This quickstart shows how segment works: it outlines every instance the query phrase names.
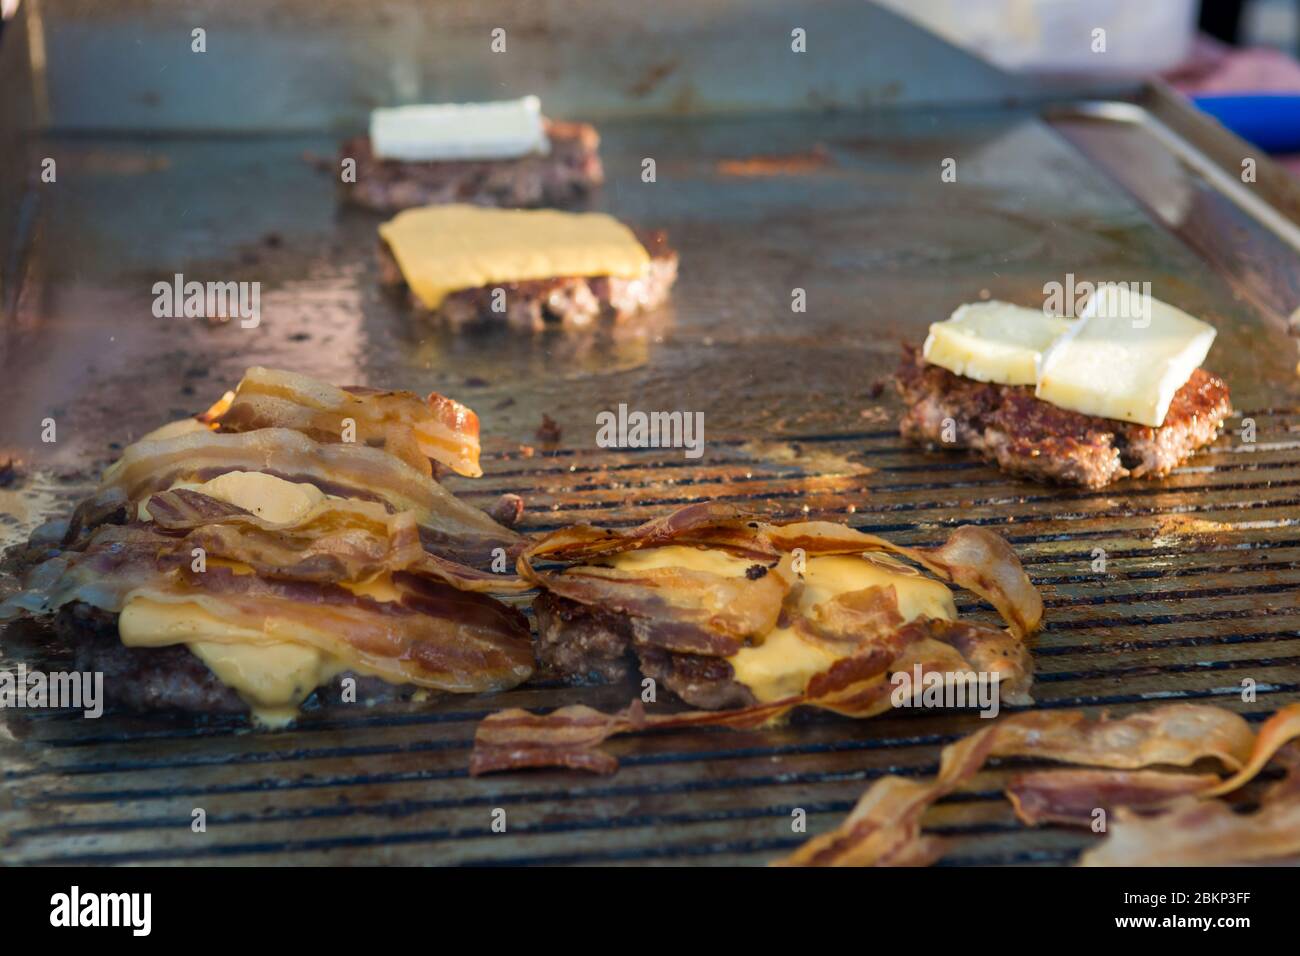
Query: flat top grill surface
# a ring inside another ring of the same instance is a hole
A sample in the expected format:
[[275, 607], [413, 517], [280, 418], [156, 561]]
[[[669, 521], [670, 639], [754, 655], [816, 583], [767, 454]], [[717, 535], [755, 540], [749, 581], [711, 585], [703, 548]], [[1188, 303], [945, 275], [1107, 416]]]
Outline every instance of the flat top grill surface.
[[[1128, 711], [1174, 700], [1218, 702], [1255, 717], [1300, 697], [1300, 405], [1293, 374], [1295, 346], [1236, 297], [1232, 287], [1048, 127], [1029, 115], [998, 113], [610, 125], [602, 130], [610, 182], [597, 202], [634, 224], [666, 227], [683, 260], [672, 310], [602, 336], [452, 336], [420, 324], [374, 287], [374, 217], [336, 207], [330, 175], [313, 169], [302, 153], [331, 156], [330, 140], [61, 141], [40, 145], [60, 160], [58, 186], [31, 196], [31, 242], [0, 356], [0, 454], [21, 458], [19, 481], [0, 496], [9, 541], [80, 496], [121, 446], [154, 425], [205, 406], [252, 364], [292, 367], [336, 381], [446, 391], [478, 410], [486, 437], [483, 480], [450, 482], [456, 491], [485, 506], [506, 490], [525, 497], [524, 531], [547, 531], [579, 520], [624, 527], [707, 497], [776, 515], [829, 517], [909, 543], [934, 543], [962, 522], [991, 526], [1010, 538], [1046, 599], [1048, 626], [1035, 643], [1038, 706]], [[321, 705], [284, 733], [251, 732], [242, 721], [110, 713], [93, 722], [62, 712], [0, 711], [0, 859], [13, 862], [196, 863], [765, 863], [805, 838], [791, 832], [791, 809], [806, 809], [811, 833], [833, 826], [877, 775], [933, 773], [941, 745], [981, 725], [976, 715], [904, 711], [860, 722], [806, 713], [779, 730], [642, 734], [611, 743], [623, 766], [612, 778], [547, 771], [467, 778], [475, 721], [503, 706], [625, 706], [638, 687], [571, 688], [543, 683], [503, 694], [369, 706]], [[1218, 442], [1168, 479], [1079, 492], [1018, 482], [966, 457], [922, 453], [897, 439], [898, 402], [884, 383], [904, 338], [919, 342], [928, 323], [982, 294], [1033, 305], [1064, 276], [1152, 282], [1153, 294], [1214, 320], [1220, 332], [1209, 366], [1227, 377], [1239, 412]], [[1021, 828], [999, 790], [1023, 761], [1000, 761], [927, 816], [929, 828], [956, 838], [947, 863], [1069, 863], [1093, 836], [1064, 828]], [[261, 280], [263, 321], [256, 331], [151, 316], [152, 287], [177, 271], [194, 280]], [[596, 413], [625, 401], [632, 409], [704, 411], [707, 447], [698, 461], [677, 450], [618, 451], [595, 448]], [[0, 667], [27, 658], [54, 669], [68, 654], [30, 626], [7, 631]], [[563, 428], [557, 448], [535, 438], [544, 412]], [[959, 592], [963, 613], [992, 620], [991, 610]], [[57, 419], [58, 442], [39, 443], [44, 417]], [[640, 182], [642, 158], [656, 158], [657, 183]], [[807, 313], [790, 312], [792, 289], [807, 290]], [[940, 181], [944, 158], [957, 158], [958, 182]], [[1243, 679], [1256, 682], [1257, 701], [1241, 703]], [[206, 833], [191, 831], [194, 809], [206, 811]], [[506, 810], [507, 832], [493, 832], [494, 809]]]

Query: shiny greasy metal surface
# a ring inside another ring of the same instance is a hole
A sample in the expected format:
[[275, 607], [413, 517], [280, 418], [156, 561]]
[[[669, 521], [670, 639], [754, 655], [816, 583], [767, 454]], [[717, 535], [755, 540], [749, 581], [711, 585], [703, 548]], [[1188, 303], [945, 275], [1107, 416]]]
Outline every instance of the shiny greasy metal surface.
[[[40, 128], [83, 131], [292, 132], [363, 128], [373, 106], [399, 103], [469, 101], [534, 93], [557, 115], [604, 120], [617, 117], [709, 115], [1015, 102], [1087, 88], [1116, 90], [1117, 80], [1048, 82], [1003, 73], [887, 9], [861, 0], [824, 0], [812, 5], [779, 0], [660, 0], [652, 4], [628, 4], [623, 0], [430, 2], [423, 0], [131, 0], [24, 0], [42, 65], [36, 77]], [[207, 54], [193, 53], [192, 30], [206, 29]], [[795, 29], [802, 30], [806, 52], [795, 52]]]
[[[1012, 540], [1048, 601], [1048, 627], [1036, 642], [1039, 705], [1130, 710], [1172, 700], [1208, 700], [1260, 715], [1300, 697], [1300, 399], [1293, 347], [1282, 329], [1051, 128], [1027, 114], [922, 114], [614, 124], [603, 127], [610, 182], [597, 203], [636, 224], [667, 227], [683, 258], [673, 309], [637, 329], [599, 337], [451, 336], [420, 324], [374, 288], [373, 218], [336, 207], [330, 178], [302, 160], [304, 150], [329, 155], [327, 140], [61, 141], [41, 146], [60, 159], [58, 185], [40, 190], [16, 313], [5, 318], [0, 369], [0, 457], [20, 456], [20, 481], [0, 493], [11, 539], [72, 498], [125, 441], [220, 394], [250, 363], [284, 365], [340, 381], [442, 390], [472, 404], [483, 418], [486, 477], [453, 486], [479, 503], [511, 490], [526, 497], [525, 528], [540, 531], [581, 520], [626, 525], [709, 496], [784, 515], [826, 515], [909, 542], [934, 542], [963, 521], [995, 527]], [[17, 862], [346, 863], [763, 863], [794, 844], [789, 811], [806, 808], [811, 832], [832, 826], [876, 775], [932, 773], [940, 744], [979, 725], [975, 716], [912, 711], [861, 722], [810, 714], [779, 730], [639, 735], [614, 742], [624, 767], [610, 779], [544, 771], [468, 780], [465, 770], [475, 720], [499, 706], [624, 705], [635, 689], [541, 686], [499, 695], [314, 711], [287, 733], [250, 732], [241, 723], [113, 714], [92, 722], [64, 714], [0, 713], [0, 859]], [[893, 431], [898, 401], [879, 386], [895, 363], [899, 338], [915, 339], [959, 302], [986, 294], [1036, 304], [1045, 282], [1066, 277], [1152, 281], [1154, 294], [1213, 320], [1220, 334], [1209, 364], [1227, 377], [1241, 412], [1215, 446], [1167, 479], [1081, 493], [1012, 481], [980, 463], [904, 447]], [[1019, 828], [997, 789], [1016, 763], [999, 763], [930, 814], [931, 824], [956, 838], [952, 863], [1067, 863], [1092, 836], [1060, 828]], [[153, 318], [151, 285], [179, 270], [188, 278], [261, 280], [263, 319], [257, 330]], [[595, 414], [622, 401], [636, 408], [705, 412], [706, 455], [597, 449]], [[22, 656], [57, 662], [61, 651], [24, 627], [5, 634], [5, 663]], [[563, 428], [558, 448], [546, 449], [533, 435], [545, 412]], [[58, 421], [58, 443], [39, 443], [44, 417]], [[640, 182], [641, 158], [657, 159], [658, 182]], [[941, 160], [957, 159], [957, 182], [940, 181]], [[790, 311], [793, 288], [807, 290], [807, 313]], [[1242, 679], [1256, 681], [1258, 701], [1240, 703]], [[507, 833], [491, 832], [493, 809], [507, 810]], [[207, 833], [191, 832], [191, 813], [206, 810]], [[1105, 574], [1092, 570], [1097, 547], [1108, 555]], [[759, 155], [799, 161], [729, 164]]]

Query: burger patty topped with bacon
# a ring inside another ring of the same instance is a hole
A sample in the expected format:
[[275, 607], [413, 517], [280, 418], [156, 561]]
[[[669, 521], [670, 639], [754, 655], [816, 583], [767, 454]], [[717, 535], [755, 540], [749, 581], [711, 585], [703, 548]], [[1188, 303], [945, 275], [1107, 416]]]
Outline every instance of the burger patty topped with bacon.
[[126, 708], [250, 712], [262, 723], [283, 725], [313, 693], [351, 677], [362, 700], [373, 689], [472, 692], [512, 687], [529, 678], [534, 666], [527, 619], [489, 594], [522, 591], [519, 578], [486, 569], [522, 548], [522, 538], [447, 492], [434, 480], [431, 460], [463, 474], [478, 475], [478, 421], [471, 410], [441, 396], [334, 386], [292, 373], [252, 368], [236, 389], [203, 415], [162, 427], [133, 444], [106, 470], [96, 493], [77, 507], [57, 542], [45, 529], [23, 553], [32, 560], [22, 577], [22, 590], [0, 605], [0, 619], [27, 616], [52, 621], [82, 668], [106, 673], [106, 699]]

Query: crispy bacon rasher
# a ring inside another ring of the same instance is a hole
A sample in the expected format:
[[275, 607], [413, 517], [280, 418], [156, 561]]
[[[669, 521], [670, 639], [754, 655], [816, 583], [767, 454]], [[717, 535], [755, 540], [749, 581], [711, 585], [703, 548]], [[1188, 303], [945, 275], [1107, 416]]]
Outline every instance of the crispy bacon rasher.
[[264, 577], [328, 583], [364, 581], [382, 573], [404, 571], [448, 583], [461, 590], [503, 593], [527, 590], [528, 583], [514, 576], [482, 571], [429, 554], [423, 547], [413, 511], [392, 512], [377, 502], [348, 499], [325, 499], [296, 521], [282, 525], [258, 517], [244, 509], [191, 489], [177, 488], [151, 496], [146, 506], [157, 530], [178, 537], [173, 552], [185, 564], [194, 548], [202, 548], [208, 556], [240, 562]]
[[[155, 521], [102, 526], [93, 532], [81, 551], [64, 551], [28, 572], [22, 593], [0, 607], [0, 619], [24, 612], [42, 617], [75, 600], [117, 614], [133, 599], [196, 605], [232, 627], [230, 641], [242, 641], [241, 632], [258, 631], [271, 641], [307, 644], [326, 651], [361, 672], [393, 682], [457, 692], [496, 690], [515, 686], [532, 675], [533, 661], [527, 620], [516, 610], [477, 591], [519, 588], [517, 579], [499, 584], [491, 575], [428, 556], [420, 546], [411, 513], [389, 514], [378, 504], [327, 499], [297, 522], [277, 526], [197, 492], [179, 489], [150, 497], [148, 508]], [[347, 585], [361, 585], [382, 574], [397, 597], [380, 601]], [[208, 566], [195, 571], [191, 557], [193, 547], [204, 547]], [[244, 565], [239, 574], [229, 565]]]
[[813, 838], [779, 863], [786, 865], [838, 866], [895, 865], [900, 856], [913, 864], [918, 854], [908, 850], [922, 840], [921, 818], [930, 805], [968, 782], [991, 757], [1035, 757], [1105, 767], [1131, 768], [1154, 762], [1186, 767], [1201, 759], [1214, 758], [1232, 769], [1243, 765], [1251, 753], [1252, 735], [1241, 716], [1219, 708], [1177, 704], [1119, 719], [1094, 718], [1078, 711], [1032, 711], [1008, 716], [942, 749], [939, 774], [930, 782], [890, 776], [875, 781], [846, 820], [833, 830]]
[[1234, 812], [1228, 804], [1219, 800], [1204, 800], [1191, 796], [1178, 801], [1164, 813], [1153, 816], [1141, 816], [1134, 812], [1118, 811], [1111, 822], [1108, 838], [1097, 847], [1085, 852], [1079, 863], [1084, 866], [1208, 866], [1285, 861], [1300, 856], [1300, 799], [1294, 798], [1265, 802], [1258, 811], [1246, 814]]
[[[260, 641], [314, 646], [361, 674], [447, 691], [470, 692], [514, 687], [532, 675], [533, 657], [527, 620], [521, 613], [483, 593], [526, 590], [528, 584], [515, 577], [478, 570], [500, 555], [517, 554], [524, 540], [443, 489], [432, 476], [431, 457], [466, 475], [478, 475], [478, 420], [470, 410], [446, 398], [363, 388], [342, 389], [293, 373], [253, 368], [230, 394], [196, 422], [173, 423], [133, 444], [107, 469], [95, 494], [75, 508], [58, 552], [26, 573], [23, 590], [0, 606], [0, 620], [22, 614], [46, 617], [75, 602], [117, 616], [134, 600], [197, 606], [230, 627], [204, 636], [204, 643]], [[315, 486], [320, 499], [295, 521], [276, 523], [188, 486], [234, 472], [256, 472]]]
[[1214, 774], [1177, 773], [1159, 770], [1118, 770], [1083, 768], [1071, 768], [1029, 772], [1014, 776], [1004, 791], [1019, 819], [1031, 827], [1046, 823], [1087, 826], [1093, 823], [1098, 809], [1110, 813], [1121, 807], [1140, 812], [1152, 812], [1163, 808], [1177, 798], [1205, 791], [1219, 783], [1220, 777]]
[[[457, 499], [436, 481], [383, 450], [358, 444], [320, 443], [290, 428], [266, 428], [243, 433], [199, 432], [135, 442], [106, 470], [97, 493], [77, 510], [99, 512], [123, 498], [135, 505], [181, 481], [204, 481], [230, 471], [262, 472], [291, 481], [310, 483], [326, 494], [361, 500], [378, 501], [391, 510], [413, 512], [426, 548], [437, 555], [475, 565], [487, 564], [497, 547], [513, 555], [522, 545], [523, 538], [493, 521], [487, 514]], [[80, 529], [89, 523], [74, 514], [73, 524]]]
[[[812, 677], [802, 694], [735, 710], [648, 715], [638, 701], [622, 712], [607, 715], [584, 707], [563, 708], [545, 716], [512, 709], [488, 716], [477, 728], [470, 770], [475, 774], [528, 767], [559, 766], [609, 773], [618, 763], [600, 748], [610, 736], [631, 731], [707, 725], [750, 728], [774, 721], [803, 705], [856, 717], [870, 717], [892, 707], [890, 672], [937, 674], [950, 681], [971, 672], [996, 674], [1005, 701], [1027, 704], [1033, 664], [1021, 637], [1041, 625], [1042, 603], [1011, 549], [997, 536], [978, 528], [960, 528], [938, 549], [905, 548], [825, 522], [775, 526], [753, 520], [725, 506], [710, 503], [692, 506], [624, 533], [580, 526], [553, 533], [520, 556], [520, 575], [567, 599], [628, 615], [636, 640], [672, 651], [726, 657], [738, 651], [749, 637], [761, 637], [780, 619], [815, 643], [829, 644], [845, 654], [825, 671]], [[869, 588], [835, 597], [804, 614], [789, 599], [799, 584], [793, 561], [795, 548], [807, 555], [866, 553], [885, 550], [911, 557], [944, 578], [970, 586], [1004, 612], [1010, 632], [964, 622], [920, 620], [904, 624], [893, 586]], [[586, 564], [563, 572], [537, 569], [538, 560], [584, 561], [636, 549], [683, 543], [722, 550], [754, 560], [763, 573], [736, 578], [674, 568], [628, 571]]]
[[[1295, 742], [1300, 738], [1300, 704], [1292, 704], [1276, 712], [1259, 730], [1252, 752], [1237, 773], [1207, 789], [1172, 803], [1159, 815], [1140, 815], [1134, 808], [1120, 808], [1113, 817], [1106, 840], [1085, 853], [1079, 862], [1085, 866], [1202, 866], [1290, 861], [1300, 859], [1300, 755]], [[1258, 810], [1239, 814], [1227, 803], [1216, 798], [1240, 789], [1274, 760], [1284, 765], [1288, 776], [1264, 791]]]
[[[577, 585], [564, 594], [561, 573], [538, 571], [534, 565], [540, 560], [580, 563], [624, 552], [668, 545], [684, 545], [719, 549], [772, 567], [799, 548], [807, 556], [885, 552], [912, 559], [941, 578], [970, 590], [994, 605], [1017, 637], [1028, 637], [1042, 625], [1042, 601], [1009, 545], [995, 533], [975, 526], [961, 526], [938, 548], [907, 548], [832, 522], [808, 522], [780, 525], [763, 523], [727, 505], [709, 502], [689, 506], [624, 532], [581, 525], [555, 532], [529, 548], [519, 559], [520, 573], [540, 585], [585, 604], [611, 600], [613, 588], [587, 589]], [[648, 594], [636, 587], [631, 575], [612, 574], [613, 569], [581, 568], [583, 576], [597, 575], [607, 582], [627, 582], [627, 600], [639, 597], [653, 605], [680, 607], [694, 603], [695, 597], [657, 586]], [[682, 578], [683, 584], [703, 580]]]
[[412, 392], [383, 390], [360, 386], [340, 387], [297, 373], [254, 366], [248, 369], [232, 395], [200, 418], [224, 432], [238, 433], [267, 428], [290, 428], [320, 443], [342, 442], [346, 421], [354, 424], [356, 443], [385, 450], [425, 475], [431, 475], [430, 458], [467, 477], [481, 477], [478, 417], [469, 407], [434, 392], [424, 399]]
[[[1236, 789], [1248, 782], [1300, 732], [1300, 704], [1279, 710], [1255, 736], [1241, 716], [1214, 706], [1176, 704], [1118, 719], [1092, 718], [1080, 712], [1033, 712], [1011, 715], [943, 749], [938, 776], [927, 782], [884, 776], [870, 787], [848, 818], [832, 831], [813, 838], [780, 863], [791, 865], [913, 865], [942, 849], [920, 830], [921, 817], [929, 806], [967, 782], [993, 757], [1033, 757], [1083, 765], [1086, 769], [1051, 770], [1018, 775], [1007, 790], [1021, 820], [1088, 825], [1097, 807], [1113, 814], [1106, 841], [1083, 855], [1083, 865], [1159, 865], [1214, 864], [1276, 859], [1300, 852], [1300, 786], [1275, 787], [1266, 794], [1262, 809], [1251, 815], [1234, 814], [1227, 804], [1206, 798]], [[1150, 766], [1186, 767], [1210, 758], [1236, 773], [1228, 777], [1143, 768]]]

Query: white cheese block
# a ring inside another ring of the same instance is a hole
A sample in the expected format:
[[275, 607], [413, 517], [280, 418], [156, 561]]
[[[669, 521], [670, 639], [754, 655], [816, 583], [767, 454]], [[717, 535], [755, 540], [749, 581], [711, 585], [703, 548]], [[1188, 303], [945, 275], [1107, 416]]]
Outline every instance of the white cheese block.
[[1044, 352], [1040, 366], [1036, 397], [1059, 407], [1090, 415], [1155, 427], [1162, 426], [1174, 395], [1206, 358], [1216, 334], [1214, 327], [1151, 297], [1133, 293], [1127, 285], [1101, 284], [1084, 307], [1077, 322]]
[[378, 158], [404, 161], [479, 160], [509, 159], [549, 152], [549, 141], [544, 130], [538, 97], [529, 96], [515, 100], [465, 104], [417, 105], [373, 110], [370, 120], [370, 136], [373, 151]]
[[1036, 366], [1043, 351], [1069, 327], [1069, 320], [1045, 314], [1041, 309], [1033, 309], [997, 301], [961, 305], [946, 322], [932, 324], [923, 349], [924, 359], [956, 374], [982, 382], [1010, 385], [1030, 385], [1036, 383]]

